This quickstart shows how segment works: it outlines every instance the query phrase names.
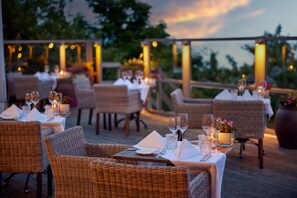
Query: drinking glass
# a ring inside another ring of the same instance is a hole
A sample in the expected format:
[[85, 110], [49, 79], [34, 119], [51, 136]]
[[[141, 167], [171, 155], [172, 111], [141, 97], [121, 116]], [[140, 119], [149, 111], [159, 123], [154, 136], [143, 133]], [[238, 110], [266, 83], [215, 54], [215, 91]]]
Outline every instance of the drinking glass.
[[174, 134], [176, 134], [177, 130], [179, 129], [178, 122], [178, 117], [176, 116], [170, 116], [169, 118], [169, 122], [168, 127], [170, 131]]
[[122, 71], [121, 75], [122, 75], [123, 80], [127, 80], [127, 75], [128, 77], [127, 71]]
[[33, 102], [32, 99], [32, 93], [26, 93], [25, 96], [25, 103], [30, 107]]
[[39, 101], [39, 92], [37, 91], [32, 91], [32, 101], [34, 105], [35, 108], [36, 106], [36, 105]]
[[59, 72], [59, 65], [55, 65], [54, 67], [54, 71], [57, 75]]
[[237, 85], [239, 92], [239, 94], [242, 95], [246, 86], [246, 80], [245, 79], [241, 79], [239, 80], [238, 81]]
[[55, 105], [56, 105], [55, 109], [55, 113], [56, 115], [59, 114], [59, 107], [62, 101], [62, 93], [56, 93], [54, 97]]
[[127, 77], [130, 81], [132, 79], [133, 75], [133, 74], [132, 70], [128, 70], [127, 73]]
[[49, 95], [48, 96], [48, 100], [52, 106], [52, 104], [53, 104], [56, 93], [56, 91], [50, 91]]
[[266, 88], [266, 81], [263, 80], [259, 81], [258, 81], [256, 86], [258, 87], [256, 88], [258, 92], [259, 94], [260, 92], [260, 94], [264, 92]]
[[214, 126], [212, 129], [211, 145], [213, 152], [214, 155], [217, 155], [218, 153], [217, 147], [218, 145], [218, 131]]
[[177, 135], [175, 134], [166, 134], [166, 149], [171, 150], [175, 150], [177, 147]]
[[177, 116], [179, 116], [179, 129], [181, 132], [182, 137], [181, 140], [183, 137], [183, 135], [186, 130], [187, 130], [188, 126], [188, 114], [186, 113], [181, 113]]
[[214, 123], [214, 116], [211, 114], [203, 114], [202, 121], [202, 129], [207, 133], [205, 134], [209, 135], [212, 127], [213, 127]]
[[45, 65], [44, 68], [44, 72], [47, 73], [49, 72], [49, 65]]

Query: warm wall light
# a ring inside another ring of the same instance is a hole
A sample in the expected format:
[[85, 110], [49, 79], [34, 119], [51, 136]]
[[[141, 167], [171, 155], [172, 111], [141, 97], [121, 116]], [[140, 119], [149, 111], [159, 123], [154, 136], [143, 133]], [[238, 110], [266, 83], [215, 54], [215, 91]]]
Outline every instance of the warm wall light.
[[157, 41], [153, 41], [152, 44], [152, 45], [155, 49], [158, 45]]
[[266, 47], [265, 43], [261, 40], [257, 40], [256, 42], [255, 49], [255, 82], [266, 79]]
[[17, 72], [21, 72], [22, 70], [23, 69], [19, 66], [17, 70], [19, 71]]
[[51, 42], [48, 46], [49, 49], [52, 49], [54, 46], [53, 42], [52, 44]]
[[17, 57], [18, 59], [22, 58], [22, 53], [18, 53]]
[[70, 46], [71, 51], [72, 50], [75, 49], [75, 45], [73, 44], [71, 45]]
[[245, 79], [246, 77], [245, 73], [244, 75], [243, 73], [241, 76], [242, 79]]
[[22, 46], [19, 46], [18, 51], [22, 51]]
[[288, 66], [288, 70], [290, 71], [294, 71], [294, 64], [293, 66], [292, 64]]

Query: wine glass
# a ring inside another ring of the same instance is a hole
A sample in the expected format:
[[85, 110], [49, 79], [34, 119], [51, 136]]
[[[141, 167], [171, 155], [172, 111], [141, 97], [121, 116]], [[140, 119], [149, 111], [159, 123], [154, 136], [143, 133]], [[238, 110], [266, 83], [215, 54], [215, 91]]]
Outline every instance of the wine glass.
[[257, 85], [257, 89], [258, 93], [263, 93], [265, 91], [266, 87], [266, 82], [267, 81], [262, 80], [258, 81]]
[[169, 118], [169, 122], [168, 127], [170, 131], [174, 134], [176, 134], [177, 130], [179, 129], [178, 122], [178, 117], [176, 116], [170, 116]]
[[33, 103], [32, 98], [32, 93], [26, 93], [25, 96], [25, 102], [30, 108], [32, 103]]
[[55, 112], [56, 115], [59, 114], [59, 107], [62, 101], [62, 93], [55, 93], [54, 99], [56, 107]]
[[127, 80], [127, 75], [128, 77], [127, 71], [122, 71], [122, 74], [121, 72], [123, 80]]
[[214, 124], [214, 116], [211, 114], [203, 114], [202, 121], [202, 129], [205, 131], [207, 135], [209, 135], [212, 128]]
[[133, 74], [132, 70], [128, 70], [127, 73], [127, 77], [130, 81], [132, 79], [133, 75]]
[[216, 117], [218, 118], [215, 118], [213, 130], [212, 136], [212, 140], [211, 144], [213, 152], [213, 154], [217, 155], [218, 153], [217, 147], [219, 142], [218, 141], [218, 134], [221, 129], [222, 131], [222, 121], [220, 117]]
[[188, 126], [188, 114], [186, 113], [181, 113], [177, 116], [179, 116], [179, 129], [181, 132], [182, 137], [183, 137], [183, 133], [187, 130]]
[[51, 105], [53, 104], [55, 97], [56, 91], [50, 91], [49, 96], [48, 94], [48, 99]]
[[39, 92], [37, 91], [32, 91], [32, 101], [34, 105], [35, 109], [36, 107], [36, 106], [39, 101]]
[[241, 95], [242, 95], [246, 86], [246, 80], [245, 79], [242, 79], [238, 80], [237, 86], [240, 94]]

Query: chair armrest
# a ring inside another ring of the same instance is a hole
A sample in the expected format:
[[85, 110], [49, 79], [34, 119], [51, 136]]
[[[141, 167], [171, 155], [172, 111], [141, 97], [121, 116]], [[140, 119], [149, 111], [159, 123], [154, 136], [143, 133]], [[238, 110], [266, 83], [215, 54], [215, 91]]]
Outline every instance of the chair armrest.
[[95, 99], [94, 90], [92, 89], [79, 89], [75, 90], [75, 95], [78, 101], [78, 107], [81, 108], [95, 108], [96, 104], [95, 103]]
[[204, 104], [211, 104], [213, 103], [213, 99], [208, 99], [204, 98], [206, 99], [202, 98], [204, 99], [201, 98], [197, 99], [199, 98], [194, 99], [196, 98], [185, 98], [184, 101], [186, 103], [192, 103], [196, 104], [195, 103], [202, 104], [206, 103]]
[[87, 156], [93, 157], [97, 157], [112, 158], [112, 156], [118, 153], [131, 147], [131, 145], [115, 144], [93, 144], [87, 143], [85, 146], [87, 154]]
[[210, 197], [210, 176], [209, 172], [205, 171], [201, 171], [190, 183], [190, 193], [191, 197], [208, 198]]

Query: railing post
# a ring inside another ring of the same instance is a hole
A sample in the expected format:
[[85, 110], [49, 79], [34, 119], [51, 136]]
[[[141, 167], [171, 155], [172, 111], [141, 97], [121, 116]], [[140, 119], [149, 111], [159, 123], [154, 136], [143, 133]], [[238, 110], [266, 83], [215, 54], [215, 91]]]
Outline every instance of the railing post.
[[149, 77], [150, 69], [150, 43], [148, 42], [144, 42], [146, 43], [142, 43], [143, 52], [144, 68], [144, 78], [148, 78]]
[[185, 96], [186, 97], [190, 97], [191, 90], [190, 86], [191, 76], [191, 45], [189, 41], [184, 41], [182, 44], [182, 77], [183, 85], [182, 83], [183, 92]]
[[258, 81], [262, 80], [266, 80], [266, 66], [267, 60], [266, 62], [267, 53], [266, 44], [265, 40], [256, 40], [255, 49], [255, 71], [254, 69], [255, 74], [254, 83], [256, 84]]
[[96, 68], [96, 82], [98, 83], [102, 82], [102, 54], [101, 45], [99, 43], [95, 43], [95, 52]]
[[66, 50], [64, 42], [63, 44], [62, 42], [59, 48], [60, 54], [60, 70], [65, 70], [66, 68]]

